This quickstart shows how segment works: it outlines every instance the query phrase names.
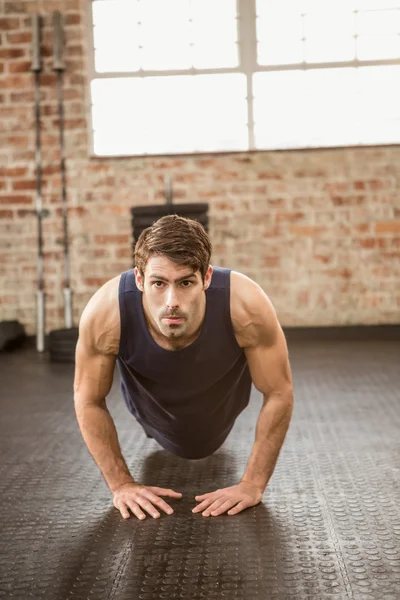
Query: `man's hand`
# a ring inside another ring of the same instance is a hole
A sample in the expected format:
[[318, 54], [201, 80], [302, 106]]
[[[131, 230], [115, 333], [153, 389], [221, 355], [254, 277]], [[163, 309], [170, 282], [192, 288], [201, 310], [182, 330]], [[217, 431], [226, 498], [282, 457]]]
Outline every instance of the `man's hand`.
[[125, 483], [113, 492], [113, 506], [119, 510], [123, 518], [129, 518], [129, 508], [135, 516], [141, 520], [146, 519], [146, 514], [140, 509], [142, 508], [148, 512], [154, 518], [159, 518], [160, 514], [155, 507], [156, 506], [168, 514], [171, 514], [175, 511], [163, 500], [159, 496], [168, 496], [172, 498], [181, 498], [182, 494], [169, 489], [150, 486], [146, 486], [134, 483]]
[[203, 516], [217, 516], [227, 511], [229, 515], [234, 515], [249, 507], [257, 505], [262, 499], [263, 492], [260, 488], [249, 482], [241, 481], [240, 483], [230, 487], [218, 490], [195, 497], [196, 501], [202, 501], [191, 511], [195, 513], [204, 510]]

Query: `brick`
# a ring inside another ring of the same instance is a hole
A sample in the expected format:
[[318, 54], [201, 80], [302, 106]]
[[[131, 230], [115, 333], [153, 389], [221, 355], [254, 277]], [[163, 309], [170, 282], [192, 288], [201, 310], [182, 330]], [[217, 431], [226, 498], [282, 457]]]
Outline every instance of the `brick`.
[[[15, 93], [11, 93], [10, 99], [11, 98], [11, 103], [33, 103], [34, 99], [34, 92], [33, 90], [31, 91], [27, 91]], [[33, 106], [32, 109], [33, 111]]]
[[329, 194], [336, 195], [345, 193], [351, 191], [351, 186], [350, 182], [329, 182], [322, 185], [322, 190], [328, 192]]
[[15, 147], [19, 148], [28, 146], [28, 145], [30, 141], [28, 137], [24, 136], [11, 136], [6, 138], [6, 144], [15, 148]]
[[7, 39], [8, 44], [30, 44], [32, 40], [32, 35], [30, 31], [26, 32], [19, 32], [7, 33], [6, 39]]
[[70, 13], [65, 15], [65, 24], [66, 26], [73, 25], [79, 25], [81, 22], [81, 15], [78, 13]]
[[2, 80], [2, 84], [7, 88], [14, 89], [25, 88], [30, 85], [30, 81], [28, 77], [32, 77], [32, 75], [27, 73], [28, 74], [13, 75], [9, 75]]
[[393, 221], [389, 222], [384, 222], [376, 223], [375, 225], [375, 229], [376, 233], [400, 233], [400, 221]]
[[0, 210], [0, 219], [12, 219], [13, 217], [13, 211], [9, 210]]
[[323, 264], [328, 264], [332, 262], [332, 256], [320, 255], [314, 255], [314, 260]]
[[114, 235], [110, 234], [111, 235], [95, 235], [94, 242], [101, 245], [106, 244], [130, 244], [131, 240], [129, 235], [115, 234]]
[[17, 2], [13, 1], [15, 2], [5, 2], [4, 7], [4, 12], [7, 14], [14, 13], [24, 13], [25, 11], [26, 3], [24, 2]]
[[282, 180], [283, 178], [281, 173], [274, 171], [262, 171], [257, 173], [257, 179], [262, 180]]
[[305, 169], [297, 170], [294, 171], [293, 176], [297, 178], [308, 177], [312, 178], [325, 177], [327, 176], [327, 171], [321, 168], [316, 167], [314, 168], [309, 168]]
[[49, 86], [54, 86], [56, 83], [56, 75], [54, 74], [41, 74], [40, 81], [40, 85], [44, 87]]
[[79, 11], [81, 8], [81, 0], [64, 0], [65, 4], [65, 8], [66, 12], [75, 11]]
[[13, 181], [12, 186], [13, 190], [17, 191], [30, 190], [35, 190], [36, 188], [36, 180], [24, 180], [22, 181]]
[[367, 196], [363, 195], [351, 195], [347, 196], [332, 196], [331, 201], [334, 206], [358, 206], [367, 204]]
[[295, 213], [276, 213], [275, 217], [277, 222], [281, 221], [288, 222], [293, 222], [300, 221], [306, 218], [306, 214], [299, 212]]
[[57, 162], [57, 164], [51, 165], [47, 165], [42, 167], [42, 175], [45, 176], [56, 174], [59, 174], [60, 170], [60, 166]]
[[371, 180], [366, 182], [368, 190], [369, 189], [375, 191], [380, 190], [384, 190], [389, 188], [393, 186], [392, 185], [390, 181], [386, 180]]
[[18, 211], [17, 209], [17, 214], [18, 218], [21, 218], [32, 217], [36, 215], [36, 213], [34, 209], [26, 210], [28, 209], [19, 209]]
[[85, 278], [83, 279], [83, 283], [87, 286], [91, 288], [100, 288], [107, 280], [106, 276], [105, 278]]
[[32, 204], [32, 197], [28, 196], [14, 195], [16, 196], [10, 195], [0, 195], [0, 204]]
[[[0, 59], [10, 59], [21, 58], [25, 57], [25, 50], [20, 48], [0, 48]], [[4, 82], [3, 85], [5, 85]]]
[[326, 232], [327, 228], [322, 226], [299, 226], [291, 225], [290, 228], [290, 233], [301, 236], [316, 236], [320, 233]]
[[263, 256], [262, 259], [262, 266], [265, 267], [280, 267], [281, 265], [281, 257], [273, 256]]
[[22, 61], [24, 62], [19, 62], [9, 63], [8, 66], [8, 72], [11, 73], [15, 73], [30, 72], [31, 66], [31, 61]]
[[0, 177], [21, 177], [25, 175], [28, 171], [27, 167], [0, 167]]
[[0, 31], [15, 30], [19, 28], [20, 26], [20, 21], [18, 18], [8, 17], [10, 18], [5, 17], [7, 18], [0, 18]]
[[60, 10], [65, 7], [63, 7], [64, 1], [62, 2], [62, 6], [59, 0], [43, 0], [43, 8], [44, 12], [49, 13], [50, 13], [57, 10]]
[[131, 249], [127, 247], [128, 248], [118, 248], [115, 255], [117, 259], [132, 259], [132, 251]]
[[366, 182], [364, 181], [354, 181], [353, 185], [355, 190], [365, 190], [366, 188]]
[[[84, 216], [88, 214], [88, 210], [84, 207], [82, 206], [69, 206], [67, 210], [69, 218], [70, 217], [79, 217]], [[56, 211], [56, 216], [60, 218], [63, 214], [62, 208], [58, 208]]]
[[358, 233], [370, 233], [370, 225], [367, 223], [362, 223], [364, 224], [353, 225], [354, 231], [356, 231]]

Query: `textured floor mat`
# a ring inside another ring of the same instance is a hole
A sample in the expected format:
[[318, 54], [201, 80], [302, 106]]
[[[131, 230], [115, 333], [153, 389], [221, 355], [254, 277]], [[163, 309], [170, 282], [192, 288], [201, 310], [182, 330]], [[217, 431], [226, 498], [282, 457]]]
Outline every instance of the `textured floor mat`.
[[253, 444], [255, 423], [263, 399], [255, 390], [248, 408], [243, 412], [223, 447], [210, 457], [191, 462], [169, 454], [147, 436], [126, 410], [120, 392], [117, 372], [108, 405], [116, 424], [123, 453], [135, 478], [145, 484], [167, 487], [183, 492], [182, 500], [168, 500], [176, 513], [141, 522], [132, 516], [126, 521], [112, 505], [111, 496], [80, 435], [73, 407], [73, 366], [50, 363], [31, 349], [0, 356], [1, 397], [0, 464], [0, 598], [89, 599], [147, 600], [160, 599], [276, 599], [293, 600], [320, 599], [400, 600], [400, 490], [399, 475], [400, 387], [400, 345], [394, 341], [295, 341], [289, 345], [295, 392], [295, 407], [292, 423], [276, 469], [264, 495], [262, 503], [235, 516], [205, 517], [190, 511], [197, 504], [193, 496], [236, 483], [242, 475]]

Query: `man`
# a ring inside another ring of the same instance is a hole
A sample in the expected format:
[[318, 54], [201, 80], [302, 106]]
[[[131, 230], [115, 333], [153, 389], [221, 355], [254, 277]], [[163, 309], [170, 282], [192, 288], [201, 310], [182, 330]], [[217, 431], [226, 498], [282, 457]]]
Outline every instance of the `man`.
[[232, 486], [194, 497], [200, 503], [193, 510], [207, 516], [232, 515], [259, 503], [273, 471], [290, 422], [293, 406], [292, 380], [286, 341], [271, 302], [260, 286], [241, 273], [209, 265], [212, 248], [208, 235], [199, 222], [174, 215], [167, 215], [142, 232], [135, 247], [135, 268], [110, 280], [96, 292], [87, 305], [81, 317], [76, 355], [74, 394], [76, 414], [83, 437], [113, 495], [113, 503], [124, 518], [129, 518], [129, 509], [139, 520], [146, 517], [145, 511], [156, 519], [160, 516], [158, 509], [170, 514], [174, 511], [160, 496], [180, 498], [182, 494], [170, 489], [142, 485], [134, 480], [122, 455], [115, 426], [106, 406], [106, 398], [111, 386], [116, 361], [121, 375], [121, 389], [128, 409], [142, 426], [146, 434], [170, 452], [190, 460], [210, 455], [220, 447], [230, 432], [237, 416], [248, 405], [252, 382], [265, 398], [258, 418], [253, 449], [242, 479]]

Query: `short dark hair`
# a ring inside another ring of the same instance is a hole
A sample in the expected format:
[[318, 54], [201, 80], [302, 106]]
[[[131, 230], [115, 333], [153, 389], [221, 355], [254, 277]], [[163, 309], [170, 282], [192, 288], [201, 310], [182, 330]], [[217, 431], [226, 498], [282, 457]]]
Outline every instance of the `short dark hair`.
[[198, 221], [173, 214], [160, 218], [151, 226], [143, 230], [134, 246], [134, 263], [143, 277], [149, 257], [156, 255], [161, 255], [178, 264], [190, 266], [195, 272], [199, 269], [203, 282], [209, 266], [212, 250], [212, 245], [208, 235], [204, 228]]

